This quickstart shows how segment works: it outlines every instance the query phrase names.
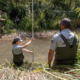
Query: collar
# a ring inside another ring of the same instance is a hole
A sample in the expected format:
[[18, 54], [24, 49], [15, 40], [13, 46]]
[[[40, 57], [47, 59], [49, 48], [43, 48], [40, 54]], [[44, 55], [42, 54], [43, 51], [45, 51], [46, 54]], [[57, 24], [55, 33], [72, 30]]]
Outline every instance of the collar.
[[65, 29], [60, 32], [61, 33], [67, 33], [71, 32], [70, 29]]
[[16, 44], [14, 44], [14, 46], [19, 46]]

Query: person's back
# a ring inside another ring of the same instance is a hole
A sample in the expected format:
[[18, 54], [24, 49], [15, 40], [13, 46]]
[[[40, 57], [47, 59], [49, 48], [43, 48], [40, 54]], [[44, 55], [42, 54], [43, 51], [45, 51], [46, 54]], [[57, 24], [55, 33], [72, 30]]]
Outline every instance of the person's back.
[[15, 44], [12, 50], [13, 55], [13, 59], [15, 62], [19, 62], [23, 60], [24, 56], [23, 55], [22, 46]]
[[[66, 30], [62, 30], [60, 34], [56, 37], [60, 38], [56, 40], [58, 41], [57, 42], [58, 46], [57, 44], [56, 54], [56, 58], [55, 59], [57, 60], [57, 64], [74, 64], [76, 60], [77, 51], [78, 45], [78, 39], [76, 35], [72, 33], [69, 29], [64, 29]], [[61, 40], [60, 41], [60, 39], [61, 39]]]
[[76, 59], [77, 49], [79, 41], [77, 36], [73, 33], [71, 32], [69, 28], [70, 28], [70, 20], [66, 18], [62, 20], [60, 24], [60, 34], [55, 34], [52, 39], [51, 42], [50, 49], [48, 57], [48, 63], [50, 66], [53, 57], [50, 56], [54, 55], [54, 51], [56, 53], [55, 60], [56, 64], [73, 64], [74, 63]]

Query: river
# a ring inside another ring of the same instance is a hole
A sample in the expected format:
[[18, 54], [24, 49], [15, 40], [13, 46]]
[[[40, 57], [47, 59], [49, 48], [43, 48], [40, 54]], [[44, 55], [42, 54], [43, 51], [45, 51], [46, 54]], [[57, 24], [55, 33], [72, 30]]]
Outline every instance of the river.
[[[41, 55], [43, 59], [47, 62], [48, 59], [48, 55], [50, 43], [52, 37], [47, 37], [49, 38], [36, 39], [33, 41], [33, 45], [37, 52]], [[6, 59], [11, 62], [12, 62], [13, 56], [12, 51], [13, 45], [12, 44], [12, 40], [0, 40], [0, 64], [5, 62], [5, 58]], [[32, 54], [30, 53], [23, 52], [25, 53], [23, 53], [25, 57], [24, 60], [25, 62], [27, 59], [30, 63], [32, 60]], [[39, 55], [35, 52], [35, 49], [34, 52], [34, 61], [42, 61], [42, 60]], [[28, 40], [22, 40], [24, 41], [20, 44], [23, 45], [31, 39], [26, 39]], [[30, 44], [26, 49], [30, 50], [34, 50], [33, 49]]]

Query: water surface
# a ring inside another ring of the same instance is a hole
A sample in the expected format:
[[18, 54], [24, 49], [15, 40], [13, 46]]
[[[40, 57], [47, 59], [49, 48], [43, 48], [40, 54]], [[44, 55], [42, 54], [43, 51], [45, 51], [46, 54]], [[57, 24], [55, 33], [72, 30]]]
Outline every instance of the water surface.
[[[41, 55], [43, 59], [47, 62], [49, 49], [50, 43], [52, 37], [48, 37], [48, 38], [39, 39], [35, 39], [33, 43], [32, 43], [37, 52]], [[6, 61], [4, 60], [7, 59], [8, 61], [12, 61], [13, 57], [12, 52], [13, 45], [11, 44], [12, 42], [12, 40], [6, 40], [8, 41], [4, 40], [6, 41], [0, 40], [0, 64]], [[24, 61], [28, 60], [30, 63], [32, 60], [32, 54], [30, 53], [25, 52], [23, 53], [25, 57], [24, 60]], [[42, 60], [34, 50], [34, 62], [35, 61], [42, 61]], [[26, 39], [28, 40], [22, 40], [24, 41], [20, 44], [23, 45], [31, 39]], [[26, 49], [31, 50], [33, 50], [33, 49], [30, 44]]]

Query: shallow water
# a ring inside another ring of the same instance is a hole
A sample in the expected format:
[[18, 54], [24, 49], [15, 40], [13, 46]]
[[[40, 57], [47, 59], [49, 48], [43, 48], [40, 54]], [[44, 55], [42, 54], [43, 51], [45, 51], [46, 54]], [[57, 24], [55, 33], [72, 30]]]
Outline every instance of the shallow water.
[[[50, 43], [52, 37], [48, 37], [48, 38], [39, 39], [35, 39], [33, 43], [32, 43], [37, 52], [41, 55], [43, 59], [47, 62], [48, 55]], [[13, 45], [11, 44], [12, 42], [12, 40], [6, 40], [8, 41], [4, 40], [6, 41], [0, 40], [0, 64], [6, 61], [4, 60], [7, 59], [8, 61], [12, 61], [13, 57], [12, 51]], [[23, 53], [25, 57], [24, 60], [25, 62], [27, 59], [30, 63], [32, 60], [32, 54], [31, 53], [27, 53], [25, 52]], [[34, 62], [35, 61], [42, 61], [42, 60], [39, 56], [35, 51], [34, 49]], [[23, 45], [31, 39], [26, 39], [28, 40], [22, 40], [24, 41], [20, 44]], [[31, 50], [33, 50], [33, 49], [30, 44], [26, 49]]]

